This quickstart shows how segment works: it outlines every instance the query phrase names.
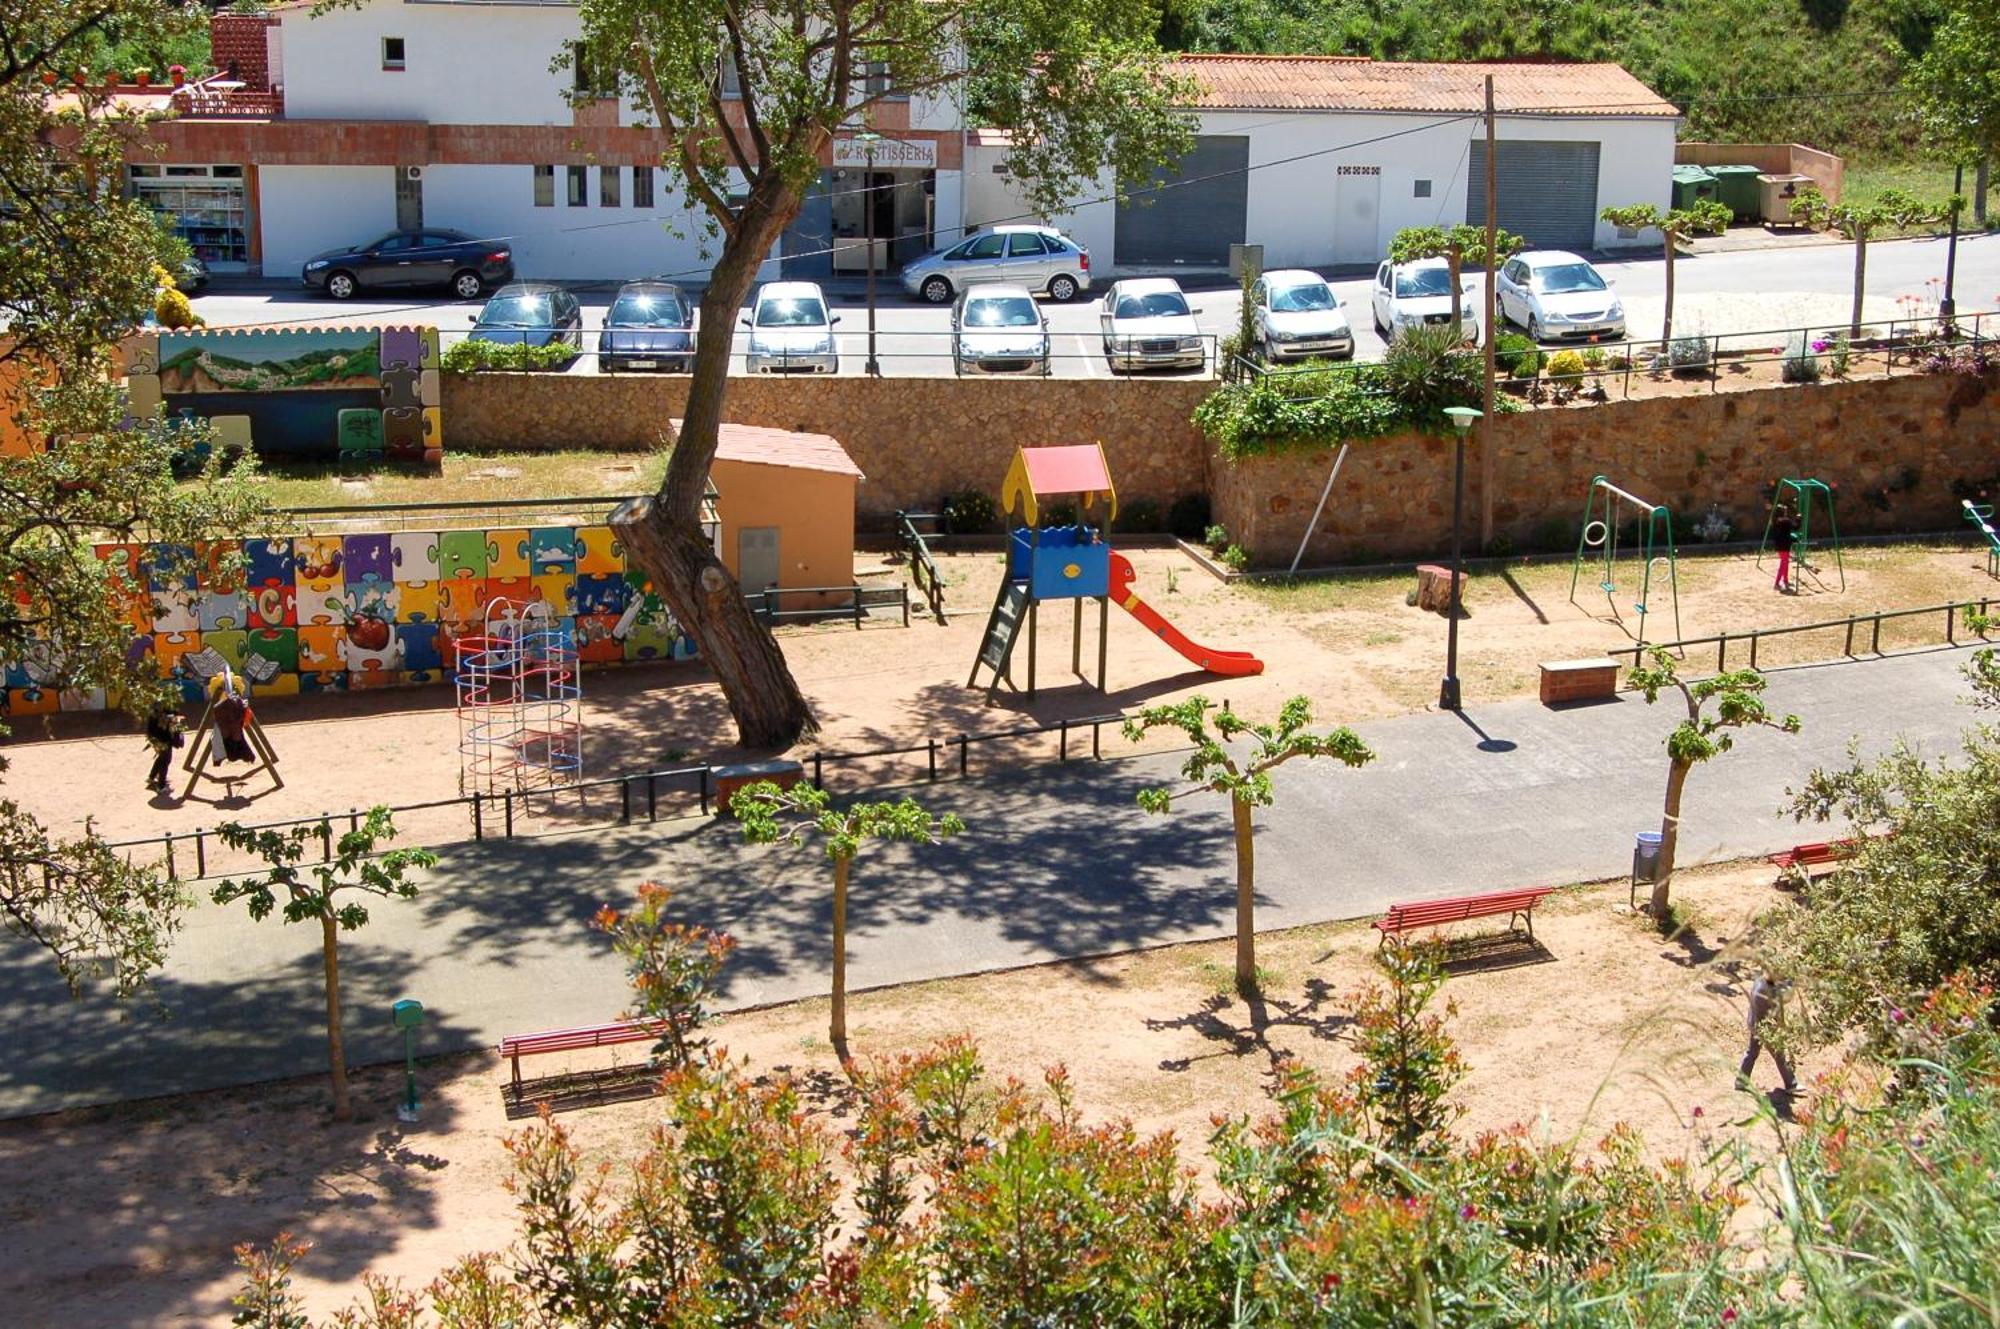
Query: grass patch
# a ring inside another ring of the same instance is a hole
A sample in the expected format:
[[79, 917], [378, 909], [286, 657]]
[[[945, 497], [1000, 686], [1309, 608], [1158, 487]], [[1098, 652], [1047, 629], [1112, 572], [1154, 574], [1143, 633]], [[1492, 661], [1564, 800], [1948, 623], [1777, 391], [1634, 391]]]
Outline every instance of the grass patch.
[[301, 508], [630, 495], [655, 490], [663, 474], [668, 454], [577, 450], [540, 453], [475, 454], [447, 452], [439, 476], [386, 466], [373, 469], [348, 466], [266, 463], [264, 488], [274, 506], [288, 511]]

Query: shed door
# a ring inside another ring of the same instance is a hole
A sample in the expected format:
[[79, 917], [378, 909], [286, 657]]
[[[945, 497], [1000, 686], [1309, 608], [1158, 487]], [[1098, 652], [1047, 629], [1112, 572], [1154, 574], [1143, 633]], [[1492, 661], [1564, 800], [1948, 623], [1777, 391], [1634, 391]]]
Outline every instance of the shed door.
[[1185, 263], [1220, 265], [1228, 261], [1230, 245], [1243, 243], [1246, 234], [1249, 140], [1248, 136], [1201, 136], [1180, 163], [1157, 170], [1152, 180], [1115, 208], [1115, 262], [1120, 266]]
[[1337, 168], [1335, 198], [1333, 257], [1337, 264], [1373, 264], [1379, 257], [1380, 168], [1373, 166], [1342, 166]]
[[738, 579], [745, 592], [756, 594], [780, 582], [779, 528], [775, 527], [740, 528], [738, 542]]
[[[1498, 225], [1524, 238], [1531, 248], [1589, 249], [1594, 241], [1597, 209], [1600, 144], [1593, 142], [1527, 141], [1503, 140], [1496, 145], [1496, 182]], [[1483, 227], [1485, 223], [1485, 142], [1476, 136], [1470, 143], [1466, 222]]]

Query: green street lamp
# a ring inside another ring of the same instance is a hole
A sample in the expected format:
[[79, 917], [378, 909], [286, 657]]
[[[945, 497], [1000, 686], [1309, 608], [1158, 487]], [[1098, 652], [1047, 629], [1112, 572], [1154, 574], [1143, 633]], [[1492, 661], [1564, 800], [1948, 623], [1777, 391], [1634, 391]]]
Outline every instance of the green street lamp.
[[407, 1123], [415, 1123], [419, 1120], [420, 1108], [414, 1077], [414, 1040], [417, 1028], [423, 1023], [423, 1005], [414, 999], [402, 999], [392, 1005], [392, 1026], [403, 1031], [405, 1045], [406, 1077], [404, 1098], [397, 1108], [398, 1120]]
[[1456, 434], [1453, 517], [1452, 522], [1452, 581], [1448, 615], [1448, 651], [1446, 672], [1442, 681], [1439, 702], [1440, 709], [1454, 711], [1462, 710], [1461, 689], [1456, 667], [1458, 631], [1463, 577], [1461, 529], [1466, 440], [1473, 423], [1482, 418], [1483, 412], [1473, 408], [1460, 406], [1445, 408]]

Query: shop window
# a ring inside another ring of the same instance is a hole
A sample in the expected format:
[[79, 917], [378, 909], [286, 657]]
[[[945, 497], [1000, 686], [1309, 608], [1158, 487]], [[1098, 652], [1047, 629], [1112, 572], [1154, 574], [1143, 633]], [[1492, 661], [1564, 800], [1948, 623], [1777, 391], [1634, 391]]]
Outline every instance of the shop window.
[[400, 37], [384, 37], [381, 42], [382, 60], [382, 68], [386, 71], [400, 71], [406, 69], [405, 46], [405, 39]]
[[536, 165], [532, 167], [533, 173], [533, 204], [537, 207], [553, 207], [555, 190], [554, 179], [555, 168], [551, 165]]
[[571, 207], [587, 207], [587, 167], [578, 165], [567, 166], [567, 205]]
[[1430, 198], [1432, 194], [1432, 181], [1428, 179], [1417, 179], [1414, 183], [1414, 198]]
[[600, 207], [615, 208], [620, 206], [620, 180], [622, 168], [617, 166], [605, 166], [599, 168], [600, 185]]
[[649, 166], [634, 166], [633, 171], [633, 207], [651, 209], [654, 205], [654, 175], [653, 168]]

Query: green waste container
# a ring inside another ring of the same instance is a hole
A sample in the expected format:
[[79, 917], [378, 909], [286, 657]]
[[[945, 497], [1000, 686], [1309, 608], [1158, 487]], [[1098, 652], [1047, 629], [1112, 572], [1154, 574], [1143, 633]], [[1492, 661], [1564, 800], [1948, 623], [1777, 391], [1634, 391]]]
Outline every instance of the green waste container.
[[1719, 165], [1708, 168], [1716, 182], [1716, 199], [1730, 208], [1737, 221], [1755, 220], [1759, 215], [1761, 206], [1760, 168], [1749, 165]]
[[1717, 178], [1706, 168], [1696, 165], [1683, 164], [1675, 166], [1672, 173], [1672, 206], [1677, 209], [1688, 208], [1700, 201], [1715, 199], [1717, 192]]

